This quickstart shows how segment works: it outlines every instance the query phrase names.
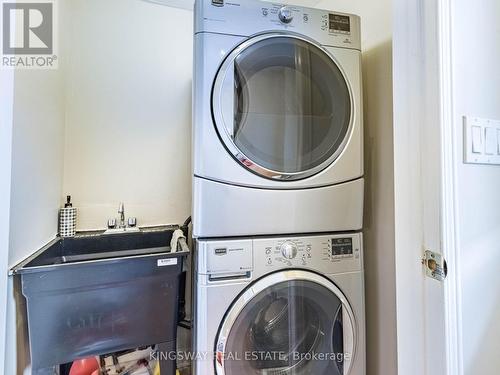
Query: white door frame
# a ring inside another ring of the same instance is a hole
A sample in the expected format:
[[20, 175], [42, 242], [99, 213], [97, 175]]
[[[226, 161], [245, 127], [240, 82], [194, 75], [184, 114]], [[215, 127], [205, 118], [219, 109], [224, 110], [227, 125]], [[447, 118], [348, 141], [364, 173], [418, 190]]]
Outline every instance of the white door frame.
[[[460, 291], [460, 281], [458, 251], [458, 231], [456, 181], [456, 163], [459, 157], [453, 117], [451, 28], [452, 0], [395, 0], [393, 13], [394, 129], [395, 222], [398, 359], [398, 373], [406, 375], [462, 375]], [[420, 262], [424, 249], [442, 253], [448, 262], [448, 279], [443, 283], [427, 278]]]
[[454, 123], [452, 45], [453, 38], [452, 27], [452, 20], [453, 0], [439, 0], [439, 17], [440, 85], [441, 126], [442, 184], [442, 212], [441, 216], [442, 226], [442, 252], [448, 263], [448, 279], [445, 285], [445, 299], [447, 347], [447, 375], [463, 375], [462, 323], [461, 300], [461, 282], [459, 221], [458, 198], [458, 177], [457, 167], [461, 160], [461, 147], [459, 147], [460, 138], [456, 131], [457, 128]]

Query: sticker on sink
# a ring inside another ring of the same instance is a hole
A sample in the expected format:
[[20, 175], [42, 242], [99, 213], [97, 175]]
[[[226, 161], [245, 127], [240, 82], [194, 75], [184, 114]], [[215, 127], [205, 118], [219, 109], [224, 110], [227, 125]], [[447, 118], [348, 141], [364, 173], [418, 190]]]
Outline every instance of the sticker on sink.
[[173, 265], [177, 265], [177, 258], [172, 258], [168, 259], [158, 259], [157, 262], [157, 266], [159, 267]]

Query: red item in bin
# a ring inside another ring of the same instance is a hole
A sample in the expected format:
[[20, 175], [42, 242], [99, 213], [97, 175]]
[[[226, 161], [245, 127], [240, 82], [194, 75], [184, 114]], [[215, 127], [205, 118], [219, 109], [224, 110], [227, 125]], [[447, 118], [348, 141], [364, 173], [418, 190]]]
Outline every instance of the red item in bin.
[[70, 370], [69, 375], [92, 375], [99, 374], [99, 363], [95, 357], [90, 357], [88, 358], [80, 359], [73, 362]]

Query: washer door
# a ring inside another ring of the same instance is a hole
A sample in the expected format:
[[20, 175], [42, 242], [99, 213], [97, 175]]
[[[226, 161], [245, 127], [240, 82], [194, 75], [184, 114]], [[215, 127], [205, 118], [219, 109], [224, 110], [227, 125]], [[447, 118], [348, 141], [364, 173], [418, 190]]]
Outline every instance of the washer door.
[[252, 284], [235, 302], [228, 312], [221, 326], [217, 339], [215, 364], [217, 375], [248, 375], [252, 374], [273, 375], [327, 374], [334, 375], [345, 375], [350, 373], [351, 361], [354, 357], [356, 333], [354, 315], [344, 295], [331, 281], [315, 273], [304, 271], [282, 271], [268, 276]]
[[244, 42], [229, 54], [221, 66], [215, 80], [212, 98], [212, 110], [217, 131], [229, 152], [244, 166], [262, 177], [280, 180], [296, 180], [308, 177], [323, 170], [339, 156], [347, 143], [352, 125], [353, 106], [351, 92], [344, 74], [332, 56], [324, 48], [303, 37], [289, 34], [272, 33], [259, 35]]

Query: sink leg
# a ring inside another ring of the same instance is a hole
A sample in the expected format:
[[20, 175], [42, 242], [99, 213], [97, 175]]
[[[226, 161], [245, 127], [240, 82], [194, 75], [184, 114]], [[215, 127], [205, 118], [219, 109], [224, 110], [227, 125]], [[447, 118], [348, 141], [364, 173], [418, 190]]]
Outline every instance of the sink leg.
[[176, 361], [172, 359], [175, 358], [175, 354], [177, 354], [172, 352], [175, 351], [174, 344], [171, 342], [166, 342], [158, 344], [159, 359], [160, 367], [160, 375], [176, 375]]

